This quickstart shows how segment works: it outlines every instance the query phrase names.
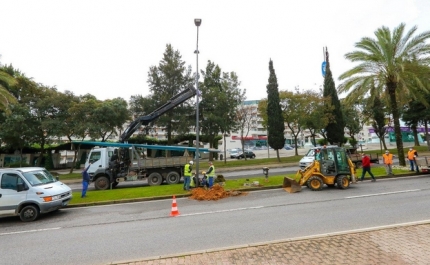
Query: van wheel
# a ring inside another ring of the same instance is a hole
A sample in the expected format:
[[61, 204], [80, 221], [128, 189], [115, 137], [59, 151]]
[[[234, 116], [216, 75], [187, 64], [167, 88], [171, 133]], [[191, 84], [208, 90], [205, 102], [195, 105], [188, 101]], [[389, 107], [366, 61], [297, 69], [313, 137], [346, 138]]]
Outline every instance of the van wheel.
[[162, 174], [156, 173], [158, 172], [154, 172], [150, 174], [148, 178], [148, 184], [151, 186], [160, 185], [162, 183], [163, 179], [161, 175]]
[[104, 177], [101, 177], [97, 178], [94, 184], [95, 185], [95, 189], [98, 190], [105, 190], [109, 188], [109, 182], [108, 178], [103, 176]]
[[33, 221], [37, 219], [39, 215], [39, 210], [36, 206], [32, 205], [26, 205], [20, 212], [20, 217], [21, 221], [26, 222], [28, 222]]
[[173, 171], [172, 171], [167, 174], [166, 179], [167, 184], [178, 184], [180, 180], [180, 176], [177, 172]]

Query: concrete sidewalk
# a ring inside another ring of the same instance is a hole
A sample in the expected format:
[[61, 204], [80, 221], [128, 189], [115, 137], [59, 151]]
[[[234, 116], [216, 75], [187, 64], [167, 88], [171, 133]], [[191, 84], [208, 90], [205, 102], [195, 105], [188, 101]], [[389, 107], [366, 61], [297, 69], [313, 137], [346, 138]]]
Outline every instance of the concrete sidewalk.
[[405, 265], [430, 264], [430, 252], [428, 248], [430, 244], [430, 220], [425, 221], [382, 227], [320, 235], [283, 241], [272, 242], [221, 249], [215, 249], [192, 253], [183, 253], [171, 256], [146, 258], [138, 261], [126, 261], [112, 264], [135, 265], [164, 264], [214, 264], [227, 265], [232, 264], [236, 265], [267, 264], [307, 265], [318, 264], [322, 265], [343, 264], [368, 264]]

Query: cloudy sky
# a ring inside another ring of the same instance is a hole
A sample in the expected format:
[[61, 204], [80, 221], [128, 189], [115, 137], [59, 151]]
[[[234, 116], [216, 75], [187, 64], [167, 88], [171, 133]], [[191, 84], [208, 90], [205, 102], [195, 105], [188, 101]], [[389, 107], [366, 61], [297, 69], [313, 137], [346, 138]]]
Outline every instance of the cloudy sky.
[[197, 30], [194, 24], [194, 18], [202, 18], [202, 23], [199, 30], [199, 69], [205, 69], [208, 60], [215, 62], [226, 72], [234, 71], [238, 74], [242, 88], [247, 89], [247, 99], [251, 100], [265, 98], [269, 74], [268, 66], [269, 60], [273, 60], [280, 90], [293, 90], [297, 85], [302, 89], [317, 89], [322, 85], [321, 64], [323, 60], [323, 47], [328, 47], [332, 72], [337, 85], [339, 75], [354, 65], [344, 59], [345, 53], [354, 50], [354, 44], [364, 37], [373, 37], [376, 29], [382, 26], [395, 27], [404, 21], [408, 30], [416, 25], [419, 32], [430, 30], [430, 4], [428, 0], [363, 0], [359, 1], [343, 0], [303, 0], [299, 1], [275, 0], [256, 1], [222, 0], [213, 1], [169, 0], [146, 1], [140, 0], [115, 1], [111, 0], [1, 0], [0, 30], [0, 63], [11, 64], [39, 83], [56, 87], [60, 91], [70, 90], [79, 95], [90, 93], [103, 100], [118, 97], [128, 100], [133, 95], [149, 95], [147, 80], [149, 67], [158, 65], [165, 50], [166, 44], [170, 44], [181, 53], [183, 60], [196, 71], [196, 56], [194, 52], [196, 46]]

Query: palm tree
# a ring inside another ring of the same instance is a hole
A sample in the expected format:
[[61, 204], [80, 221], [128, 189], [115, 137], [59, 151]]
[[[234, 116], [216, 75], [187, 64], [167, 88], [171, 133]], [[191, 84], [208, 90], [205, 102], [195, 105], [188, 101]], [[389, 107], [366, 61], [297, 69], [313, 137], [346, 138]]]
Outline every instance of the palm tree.
[[7, 111], [8, 111], [8, 107], [10, 103], [16, 103], [16, 98], [5, 88], [3, 84], [11, 86], [12, 85], [16, 84], [16, 80], [6, 72], [0, 69], [0, 110]]
[[393, 116], [395, 134], [399, 161], [400, 165], [405, 166], [405, 161], [400, 126], [400, 116], [398, 106], [398, 99], [405, 95], [411, 98], [423, 99], [419, 95], [424, 91], [429, 92], [428, 84], [426, 80], [430, 74], [430, 45], [427, 41], [430, 37], [430, 30], [412, 37], [418, 28], [415, 26], [407, 32], [405, 30], [405, 24], [403, 22], [390, 33], [390, 29], [384, 26], [375, 31], [375, 39], [364, 37], [354, 45], [358, 50], [346, 54], [345, 58], [350, 60], [359, 64], [341, 75], [338, 79], [346, 81], [337, 88], [339, 93], [351, 91], [352, 96], [362, 95], [372, 90], [373, 83], [381, 94], [387, 93], [390, 105], [390, 110]]

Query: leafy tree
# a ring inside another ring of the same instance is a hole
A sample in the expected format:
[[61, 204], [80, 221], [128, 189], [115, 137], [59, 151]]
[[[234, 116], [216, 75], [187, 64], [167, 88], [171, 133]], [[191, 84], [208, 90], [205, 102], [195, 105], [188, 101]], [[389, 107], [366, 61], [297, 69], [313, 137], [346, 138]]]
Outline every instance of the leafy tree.
[[89, 129], [89, 134], [91, 138], [96, 139], [101, 139], [101, 141], [105, 141], [112, 136], [117, 136], [117, 131], [122, 129], [123, 124], [130, 119], [130, 114], [128, 108], [127, 103], [124, 99], [120, 98], [113, 99], [109, 99], [101, 102], [96, 102], [94, 108], [91, 113], [91, 121], [93, 124]]
[[[89, 94], [82, 96], [75, 96], [71, 91], [68, 91], [57, 98], [68, 102], [64, 104], [59, 104], [59, 108], [60, 112], [58, 116], [57, 122], [62, 122], [63, 126], [59, 125], [60, 129], [60, 136], [66, 136], [71, 143], [73, 139], [84, 140], [88, 134], [91, 127], [96, 124], [91, 119], [93, 110], [96, 105], [96, 98]], [[70, 172], [71, 174], [75, 168], [80, 168], [80, 162], [76, 163], [80, 149], [80, 144], [74, 151], [74, 155]]]
[[278, 160], [280, 163], [279, 149], [283, 148], [285, 144], [284, 129], [284, 120], [281, 109], [279, 92], [276, 74], [274, 69], [272, 59], [269, 62], [269, 68], [270, 74], [266, 88], [268, 96], [267, 107], [267, 116], [268, 142], [269, 146], [276, 150]]
[[[175, 51], [172, 46], [168, 44], [159, 65], [150, 67], [148, 74], [148, 82], [150, 90], [153, 94], [153, 98], [160, 106], [165, 103], [180, 92], [193, 85], [194, 80], [191, 74], [191, 67], [186, 68], [179, 51]], [[184, 117], [188, 116], [194, 109], [189, 102], [185, 102], [178, 106], [159, 117], [156, 123], [161, 126], [164, 127], [167, 132], [168, 143], [172, 145], [172, 132], [184, 133], [189, 131], [189, 127], [193, 124], [192, 120], [184, 119]]]
[[327, 106], [326, 115], [333, 117], [330, 119], [325, 129], [326, 133], [327, 140], [332, 144], [337, 144], [340, 146], [344, 139], [344, 132], [345, 124], [340, 103], [331, 71], [330, 66], [329, 59], [329, 55], [326, 47], [326, 73], [324, 79], [324, 83], [323, 96], [329, 98], [330, 98], [330, 102], [325, 103], [334, 107], [330, 110], [329, 106]]
[[371, 111], [372, 121], [372, 125], [375, 130], [375, 133], [378, 137], [383, 146], [384, 150], [388, 150], [385, 142], [385, 136], [388, 132], [386, 126], [386, 115], [387, 111], [386, 108], [380, 98], [381, 97], [375, 96], [371, 105], [369, 109]]
[[389, 28], [384, 26], [375, 31], [375, 39], [364, 37], [354, 45], [358, 50], [346, 54], [345, 58], [359, 64], [342, 74], [339, 78], [346, 81], [338, 88], [339, 92], [346, 92], [352, 89], [352, 93], [365, 93], [371, 89], [373, 82], [381, 95], [385, 93], [388, 94], [394, 125], [399, 162], [400, 166], [405, 166], [405, 159], [400, 127], [400, 116], [397, 95], [409, 95], [413, 97], [417, 97], [424, 91], [428, 92], [428, 74], [430, 71], [430, 67], [428, 63], [429, 57], [430, 45], [428, 41], [430, 37], [430, 31], [413, 36], [418, 27], [414, 27], [405, 33], [405, 25], [403, 22], [391, 32]]
[[20, 167], [21, 167], [23, 148], [32, 144], [36, 142], [35, 136], [38, 123], [30, 113], [29, 108], [22, 104], [14, 104], [10, 106], [11, 115], [6, 115], [4, 120], [0, 126], [0, 138], [9, 146], [15, 149], [20, 150], [21, 159], [20, 160]]
[[[416, 126], [420, 124], [424, 125], [426, 129], [426, 137], [427, 145], [430, 151], [430, 144], [428, 132], [428, 124], [430, 120], [430, 108], [426, 106], [420, 101], [416, 100], [412, 100], [408, 105], [406, 105], [402, 113], [402, 120], [409, 126], [414, 126], [416, 131]], [[415, 141], [415, 145], [419, 145], [418, 140], [418, 135], [414, 131]], [[424, 98], [428, 102], [430, 102], [430, 94], [425, 94]]]
[[279, 94], [281, 108], [284, 119], [284, 124], [286, 124], [290, 131], [293, 137], [296, 144], [295, 147], [295, 155], [298, 156], [298, 138], [299, 134], [303, 131], [303, 127], [305, 124], [305, 114], [306, 106], [310, 104], [307, 102], [305, 96], [299, 92], [298, 88], [295, 93], [288, 91], [281, 91]]
[[226, 110], [221, 113], [222, 118], [219, 125], [220, 127], [220, 131], [223, 135], [224, 149], [224, 163], [226, 163], [226, 135], [237, 129], [238, 124], [235, 116], [235, 112], [237, 108], [241, 105], [246, 98], [246, 89], [239, 89], [240, 83], [237, 76], [233, 71], [229, 73], [224, 73], [222, 85], [224, 93], [220, 97], [218, 107], [221, 111], [222, 109]]
[[16, 84], [16, 81], [13, 76], [9, 75], [6, 71], [1, 68], [0, 69], [0, 110], [7, 111], [8, 111], [8, 109], [9, 105], [17, 102], [16, 98], [10, 93], [7, 88]]
[[346, 101], [341, 101], [341, 104], [342, 112], [344, 115], [345, 126], [348, 130], [347, 134], [351, 137], [352, 141], [351, 144], [354, 148], [357, 141], [355, 138], [355, 135], [360, 133], [360, 132], [362, 128], [361, 124], [362, 124], [360, 119], [361, 117], [359, 109], [357, 108], [355, 104], [347, 104]]
[[[240, 84], [238, 77], [235, 72], [223, 72], [219, 66], [209, 60], [205, 70], [201, 72], [203, 76], [203, 83], [199, 86], [202, 96], [202, 100], [199, 105], [200, 125], [201, 130], [208, 138], [210, 147], [214, 147], [213, 145], [215, 137], [220, 133], [224, 135], [237, 128], [239, 122], [236, 119], [236, 112], [244, 98], [244, 92], [239, 88]], [[224, 158], [225, 156], [225, 149], [224, 151]]]

